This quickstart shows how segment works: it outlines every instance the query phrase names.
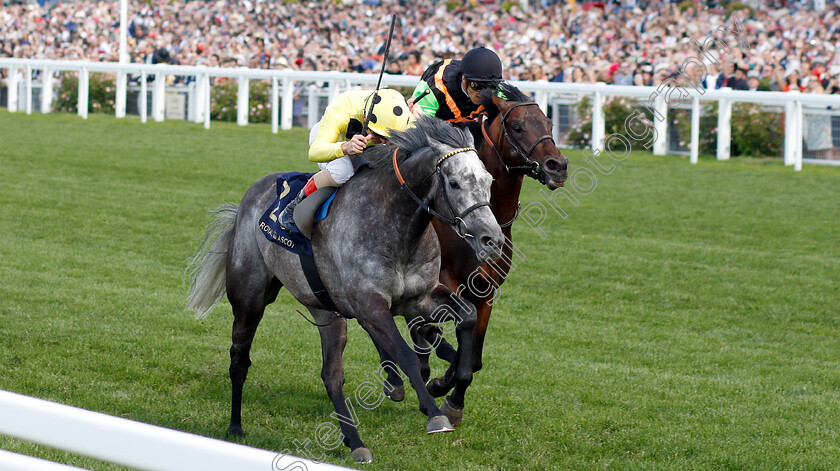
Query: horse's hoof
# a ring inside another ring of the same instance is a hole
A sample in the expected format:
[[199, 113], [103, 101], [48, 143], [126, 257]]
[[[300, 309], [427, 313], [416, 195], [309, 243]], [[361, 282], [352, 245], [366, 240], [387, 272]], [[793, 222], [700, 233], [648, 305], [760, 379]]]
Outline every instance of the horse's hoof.
[[436, 398], [444, 396], [448, 391], [446, 387], [442, 378], [437, 378], [430, 381], [426, 384], [427, 391], [434, 397]]
[[428, 420], [426, 430], [427, 428], [427, 434], [439, 433], [444, 432], [450, 432], [454, 431], [454, 427], [451, 424], [449, 420], [444, 414], [440, 416], [433, 417]]
[[404, 385], [400, 385], [390, 389], [390, 392], [387, 386], [382, 389], [384, 393], [391, 401], [396, 402], [401, 402], [405, 397], [405, 389]]
[[372, 455], [369, 449], [364, 447], [362, 447], [355, 450], [351, 451], [351, 455], [356, 463], [372, 463], [373, 459]]
[[461, 425], [463, 418], [463, 408], [458, 409], [451, 405], [448, 398], [446, 398], [440, 408], [441, 410], [446, 416], [454, 427], [457, 427]]
[[244, 432], [241, 426], [237, 426], [231, 425], [228, 429], [226, 433], [227, 437], [244, 437]]

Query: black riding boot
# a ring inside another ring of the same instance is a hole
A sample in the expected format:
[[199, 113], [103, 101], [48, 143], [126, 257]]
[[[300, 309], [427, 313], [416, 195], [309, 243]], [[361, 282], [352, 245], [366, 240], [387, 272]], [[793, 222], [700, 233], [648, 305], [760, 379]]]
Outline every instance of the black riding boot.
[[306, 197], [305, 187], [299, 193], [284, 209], [280, 216], [279, 222], [282, 228], [287, 231], [291, 231], [295, 224], [293, 217], [295, 207]]

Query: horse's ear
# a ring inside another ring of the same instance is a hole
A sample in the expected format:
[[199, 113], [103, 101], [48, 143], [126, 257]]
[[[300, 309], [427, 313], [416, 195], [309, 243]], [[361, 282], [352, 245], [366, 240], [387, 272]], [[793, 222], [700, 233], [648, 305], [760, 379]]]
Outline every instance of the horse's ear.
[[444, 155], [451, 149], [439, 141], [431, 137], [428, 141], [429, 146], [434, 152], [440, 156]]
[[461, 128], [461, 130], [466, 138], [467, 146], [468, 147], [475, 147], [475, 140], [472, 133], [470, 128], [467, 126], [468, 127]]
[[500, 111], [501, 113], [506, 114], [512, 106], [514, 102], [507, 101], [507, 100], [499, 96], [499, 94], [494, 94], [493, 98], [493, 102]]

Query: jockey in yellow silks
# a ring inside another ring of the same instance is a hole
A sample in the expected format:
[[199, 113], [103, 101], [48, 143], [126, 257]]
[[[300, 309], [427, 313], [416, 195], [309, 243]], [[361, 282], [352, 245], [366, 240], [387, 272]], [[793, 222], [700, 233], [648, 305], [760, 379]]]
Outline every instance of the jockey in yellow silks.
[[[318, 189], [327, 186], [341, 187], [354, 173], [353, 165], [349, 156], [362, 153], [368, 145], [386, 143], [391, 130], [405, 130], [413, 119], [404, 98], [399, 92], [389, 89], [382, 89], [375, 92], [368, 90], [352, 90], [338, 95], [328, 106], [322, 119], [311, 129], [309, 141], [309, 159], [317, 163], [322, 170], [312, 176], [295, 199], [287, 205], [280, 217], [280, 224], [287, 231], [294, 225], [293, 216], [294, 209], [299, 202]], [[366, 111], [370, 108], [372, 98], [374, 103], [368, 124], [368, 134], [361, 134]]]

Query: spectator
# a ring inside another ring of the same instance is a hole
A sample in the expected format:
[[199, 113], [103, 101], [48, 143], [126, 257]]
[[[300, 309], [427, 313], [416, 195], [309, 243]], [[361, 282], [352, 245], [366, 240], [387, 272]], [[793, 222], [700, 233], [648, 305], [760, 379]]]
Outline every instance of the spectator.
[[[228, 66], [283, 67], [298, 70], [378, 71], [392, 11], [400, 18], [391, 52], [395, 60], [388, 72], [420, 75], [426, 66], [443, 59], [454, 58], [481, 43], [500, 53], [506, 79], [523, 78], [569, 82], [609, 81], [613, 83], [655, 85], [671, 75], [688, 56], [700, 57], [691, 39], [700, 40], [730, 20], [723, 11], [700, 3], [681, 11], [676, 2], [651, 0], [642, 8], [623, 8], [619, 2], [605, 2], [602, 8], [574, 9], [565, 2], [532, 2], [527, 12], [515, 5], [508, 12], [499, 8], [498, 2], [471, 2], [471, 7], [448, 12], [445, 1], [400, 0], [385, 8], [363, 4], [361, 0], [293, 2], [254, 2], [250, 0], [229, 0], [174, 2], [163, 0], [129, 0], [129, 55], [134, 61]], [[705, 83], [707, 88], [720, 88], [732, 80], [737, 68], [760, 71], [759, 85], [771, 90], [790, 88], [780, 70], [801, 70], [803, 78], [814, 74], [828, 92], [835, 89], [827, 84], [840, 66], [840, 5], [829, 5], [824, 12], [797, 9], [758, 9], [749, 16], [742, 9], [743, 39], [751, 47], [742, 51], [730, 33], [723, 34], [729, 49], [720, 49], [719, 65], [705, 61], [710, 74]], [[36, 4], [12, 5], [0, 9], [0, 57], [117, 61], [119, 38], [117, 1], [82, 0], [70, 2], [50, 2], [47, 7]]]
[[762, 86], [758, 72], [754, 71], [750, 71], [747, 75], [747, 90], [752, 91], [767, 91], [768, 89]]
[[799, 78], [799, 72], [794, 69], [790, 69], [785, 73], [784, 80], [784, 85], [781, 90], [785, 92], [796, 91], [802, 91], [805, 89], [801, 85]]
[[736, 67], [732, 76], [727, 79], [726, 86], [734, 90], [748, 90], [749, 86], [746, 79], [748, 73], [742, 68]]

